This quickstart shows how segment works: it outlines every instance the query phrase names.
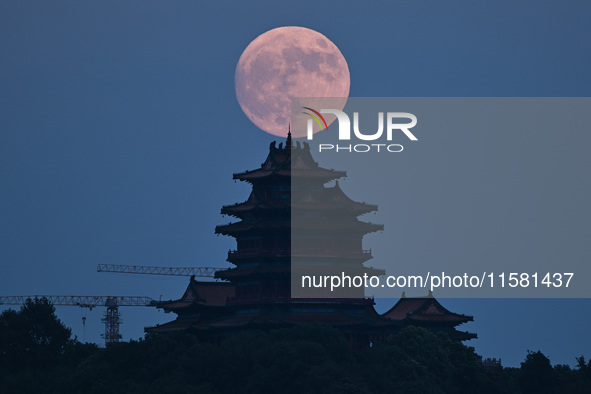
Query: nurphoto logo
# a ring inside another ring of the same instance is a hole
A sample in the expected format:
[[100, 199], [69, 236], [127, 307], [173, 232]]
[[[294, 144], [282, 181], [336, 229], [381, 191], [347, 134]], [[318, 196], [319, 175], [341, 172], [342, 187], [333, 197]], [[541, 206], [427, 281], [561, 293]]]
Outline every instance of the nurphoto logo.
[[[386, 130], [386, 141], [391, 142], [395, 132], [402, 132], [410, 141], [418, 141], [415, 135], [409, 130], [417, 125], [417, 117], [411, 113], [403, 112], [386, 112], [386, 126], [384, 127], [384, 112], [378, 112], [378, 127], [377, 131], [369, 133], [361, 131], [359, 125], [359, 112], [353, 112], [353, 133], [356, 139], [363, 141], [376, 141], [382, 138], [384, 133], [384, 128]], [[335, 115], [338, 121], [338, 137], [339, 141], [350, 141], [352, 137], [351, 128], [351, 122], [349, 116], [341, 110], [333, 109], [321, 109], [318, 111], [309, 107], [301, 107], [310, 112], [302, 112], [310, 117], [307, 121], [307, 139], [312, 140], [314, 135], [313, 128], [314, 120], [319, 125], [321, 130], [324, 128], [328, 131], [328, 126], [326, 121], [322, 114], [330, 114]], [[363, 153], [373, 151], [402, 152], [403, 148], [401, 144], [374, 143], [370, 144], [364, 143], [358, 144], [341, 145], [337, 144], [319, 144], [319, 152], [332, 150], [336, 152], [342, 151]]]

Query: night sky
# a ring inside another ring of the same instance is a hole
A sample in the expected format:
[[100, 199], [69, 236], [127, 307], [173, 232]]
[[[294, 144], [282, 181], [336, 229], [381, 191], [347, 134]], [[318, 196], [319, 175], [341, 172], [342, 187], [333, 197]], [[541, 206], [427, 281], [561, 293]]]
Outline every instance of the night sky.
[[[335, 42], [347, 60], [351, 74], [351, 97], [587, 97], [591, 89], [591, 52], [589, 48], [591, 5], [584, 1], [507, 2], [459, 1], [381, 2], [362, 5], [358, 2], [275, 2], [221, 3], [140, 1], [56, 2], [1, 2], [0, 12], [0, 295], [139, 295], [165, 299], [180, 298], [189, 278], [96, 273], [98, 263], [174, 266], [227, 266], [225, 253], [236, 245], [233, 239], [214, 235], [214, 226], [231, 220], [220, 215], [220, 206], [246, 200], [249, 186], [232, 181], [232, 173], [257, 168], [266, 157], [269, 143], [276, 139], [256, 128], [241, 111], [234, 93], [234, 70], [241, 53], [255, 37], [275, 27], [293, 25], [315, 29]], [[587, 333], [591, 300], [447, 300], [441, 301], [449, 310], [474, 316], [475, 321], [458, 328], [478, 333], [479, 339], [468, 342], [482, 356], [502, 358], [505, 366], [518, 366], [529, 350], [542, 350], [553, 363], [575, 364], [575, 356], [591, 357], [591, 341]], [[103, 308], [87, 311], [73, 307], [57, 307], [58, 315], [80, 339], [101, 343]], [[144, 327], [171, 320], [175, 317], [149, 308], [121, 308], [124, 321], [121, 331], [125, 340], [142, 336]], [[378, 300], [378, 309], [382, 312], [397, 301], [398, 290], [390, 300]], [[88, 316], [86, 331], [82, 328], [81, 316]], [[572, 169], [587, 174], [591, 167]]]

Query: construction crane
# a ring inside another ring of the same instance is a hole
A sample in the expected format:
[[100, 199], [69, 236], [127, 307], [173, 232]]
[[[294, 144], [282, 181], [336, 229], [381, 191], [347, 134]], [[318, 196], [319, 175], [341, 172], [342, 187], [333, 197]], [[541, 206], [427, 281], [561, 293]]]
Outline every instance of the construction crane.
[[[59, 296], [33, 295], [29, 296], [0, 296], [0, 305], [24, 305], [27, 299], [38, 299], [45, 298], [54, 305], [63, 306], [77, 306], [91, 310], [95, 307], [104, 305], [107, 309], [102, 320], [105, 325], [105, 332], [103, 335], [106, 344], [118, 342], [121, 338], [119, 331], [120, 324], [122, 324], [121, 315], [117, 309], [122, 306], [156, 306], [157, 302], [150, 297], [138, 296]], [[86, 321], [83, 317], [83, 325]]]
[[217, 271], [225, 270], [225, 268], [209, 267], [167, 267], [145, 266], [125, 265], [103, 264], [99, 264], [97, 267], [97, 272], [107, 272], [122, 273], [143, 274], [160, 275], [183, 276], [214, 277]]

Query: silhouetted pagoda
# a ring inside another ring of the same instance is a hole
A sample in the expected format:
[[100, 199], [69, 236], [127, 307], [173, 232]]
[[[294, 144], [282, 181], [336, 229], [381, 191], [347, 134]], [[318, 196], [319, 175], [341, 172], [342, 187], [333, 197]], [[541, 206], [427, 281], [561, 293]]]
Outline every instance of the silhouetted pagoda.
[[344, 332], [354, 348], [361, 348], [407, 325], [413, 325], [446, 332], [453, 338], [460, 340], [475, 338], [475, 334], [457, 331], [455, 326], [473, 320], [471, 316], [457, 315], [444, 308], [430, 295], [423, 298], [403, 298], [385, 314], [379, 315], [374, 308], [374, 300], [364, 296], [364, 287], [344, 290], [340, 293], [327, 295], [327, 288], [308, 289], [301, 293], [292, 282], [293, 278], [309, 269], [315, 274], [331, 272], [345, 272], [350, 275], [383, 275], [385, 271], [363, 266], [371, 257], [371, 251], [361, 249], [364, 234], [384, 229], [382, 225], [358, 221], [357, 216], [377, 210], [377, 206], [353, 201], [346, 196], [336, 181], [333, 187], [324, 186], [330, 182], [346, 176], [345, 172], [321, 168], [312, 158], [308, 143], [293, 143], [290, 133], [285, 144], [271, 143], [267, 158], [259, 169], [234, 174], [233, 179], [249, 182], [253, 189], [245, 202], [224, 206], [220, 213], [236, 217], [241, 221], [215, 227], [215, 233], [236, 237], [237, 249], [228, 252], [227, 260], [235, 267], [216, 272], [216, 277], [224, 282], [201, 282], [192, 277], [182, 299], [160, 303], [159, 307], [178, 315], [177, 320], [146, 329], [153, 332], [190, 330], [203, 337], [210, 338], [220, 337], [235, 331], [256, 328], [266, 330], [274, 328], [310, 323], [328, 324]]

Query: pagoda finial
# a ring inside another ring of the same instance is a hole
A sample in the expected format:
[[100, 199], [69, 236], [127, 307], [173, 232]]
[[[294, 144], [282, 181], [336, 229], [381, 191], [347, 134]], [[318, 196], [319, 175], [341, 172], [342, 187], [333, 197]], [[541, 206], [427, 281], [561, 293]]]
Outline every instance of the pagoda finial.
[[291, 149], [293, 145], [292, 144], [292, 140], [290, 124], [289, 125], [287, 138], [286, 145], [286, 149]]

